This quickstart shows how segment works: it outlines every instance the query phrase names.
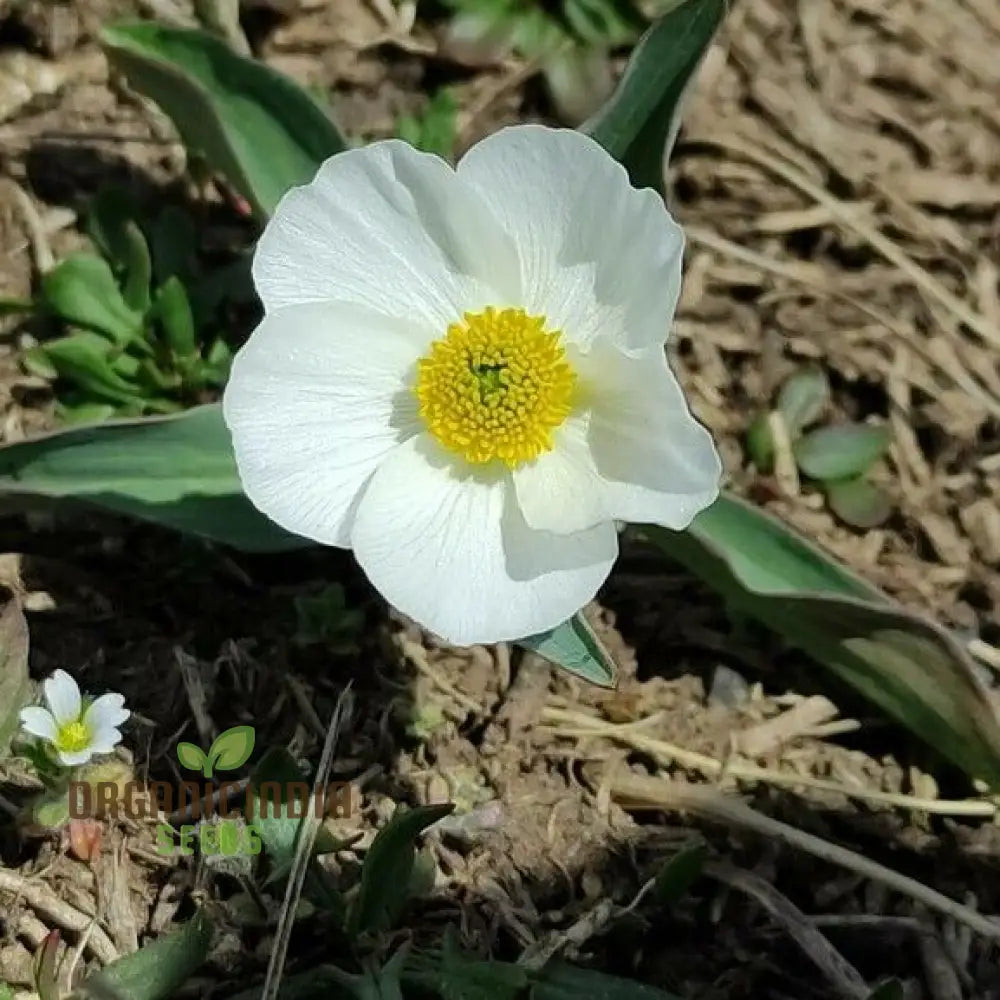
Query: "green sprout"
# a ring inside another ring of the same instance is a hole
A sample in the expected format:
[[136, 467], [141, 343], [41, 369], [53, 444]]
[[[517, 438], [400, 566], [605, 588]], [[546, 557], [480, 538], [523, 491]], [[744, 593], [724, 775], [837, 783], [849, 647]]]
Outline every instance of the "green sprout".
[[820, 426], [810, 430], [821, 418], [829, 405], [830, 388], [823, 370], [809, 366], [793, 374], [781, 386], [773, 411], [759, 413], [747, 431], [747, 450], [758, 471], [767, 475], [773, 467], [776, 447], [771, 428], [772, 412], [782, 420], [792, 444], [792, 454], [799, 471], [823, 490], [830, 509], [844, 522], [857, 528], [871, 528], [883, 523], [891, 515], [892, 507], [886, 494], [866, 478], [868, 471], [885, 453], [890, 443], [890, 434], [887, 426], [855, 423]]
[[396, 135], [416, 148], [448, 159], [454, 154], [457, 138], [457, 117], [458, 105], [453, 92], [448, 87], [442, 87], [432, 96], [421, 114], [415, 116], [402, 114], [396, 121]]
[[214, 397], [227, 379], [233, 353], [221, 335], [208, 335], [207, 327], [221, 300], [232, 292], [235, 270], [218, 272], [206, 281], [198, 279], [194, 252], [198, 239], [193, 220], [178, 208], [166, 207], [144, 227], [140, 225], [136, 208], [121, 192], [107, 191], [94, 198], [88, 220], [88, 232], [101, 255], [79, 251], [67, 257], [42, 276], [34, 310], [57, 321], [64, 334], [38, 344], [25, 353], [26, 370], [57, 383], [59, 416], [68, 423], [176, 412]]

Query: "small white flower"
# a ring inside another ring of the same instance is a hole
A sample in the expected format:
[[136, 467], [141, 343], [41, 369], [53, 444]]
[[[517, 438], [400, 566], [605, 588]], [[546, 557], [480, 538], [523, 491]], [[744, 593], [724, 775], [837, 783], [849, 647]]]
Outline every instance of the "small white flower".
[[717, 497], [722, 466], [709, 434], [692, 416], [663, 351], [681, 284], [682, 233], [654, 192], [632, 188], [623, 168], [592, 139], [573, 131], [521, 125], [503, 130], [475, 145], [454, 168], [395, 139], [338, 154], [325, 163], [312, 183], [286, 193], [259, 242], [252, 271], [266, 314], [235, 360], [223, 401], [241, 479], [251, 501], [278, 524], [298, 535], [353, 550], [366, 575], [393, 605], [450, 642], [462, 644], [518, 639], [554, 627], [594, 597], [617, 556], [616, 520], [682, 529]]
[[59, 760], [64, 766], [71, 767], [86, 763], [95, 755], [110, 753], [121, 740], [120, 726], [129, 718], [130, 712], [124, 708], [124, 697], [117, 693], [104, 694], [84, 708], [79, 688], [75, 680], [63, 670], [56, 670], [43, 684], [44, 695], [48, 708], [30, 707], [22, 709], [20, 716], [22, 727], [27, 733], [47, 741], [54, 749]]

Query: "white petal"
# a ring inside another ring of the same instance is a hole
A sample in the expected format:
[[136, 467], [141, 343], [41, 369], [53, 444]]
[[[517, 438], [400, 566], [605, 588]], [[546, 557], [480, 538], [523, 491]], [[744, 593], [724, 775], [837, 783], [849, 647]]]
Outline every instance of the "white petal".
[[555, 449], [514, 472], [518, 502], [531, 528], [563, 532], [578, 531], [607, 519], [661, 525], [678, 531], [687, 527], [696, 515], [718, 497], [722, 469], [720, 459], [708, 431], [694, 419], [661, 348], [654, 348], [633, 359], [602, 342], [576, 365], [592, 409], [569, 420], [557, 432]]
[[407, 379], [426, 344], [408, 323], [353, 306], [329, 302], [286, 307], [267, 315], [236, 356], [223, 399], [224, 416], [231, 433], [240, 477], [246, 494], [258, 508], [285, 529], [326, 544], [348, 547], [355, 500], [362, 487], [386, 453], [419, 429], [415, 398], [407, 386]]
[[579, 132], [531, 125], [504, 128], [472, 147], [458, 164], [458, 174], [481, 194], [518, 246], [526, 310], [546, 316], [550, 328], [560, 328], [567, 340], [585, 347], [598, 335], [611, 337], [622, 347], [633, 349], [665, 342], [679, 294], [684, 233], [671, 218], [661, 198], [650, 189], [633, 189], [623, 167], [593, 140]]
[[52, 742], [57, 738], [58, 727], [52, 714], [46, 709], [39, 707], [27, 707], [21, 710], [19, 717], [23, 729], [30, 734]]
[[418, 319], [437, 335], [466, 310], [516, 301], [519, 294], [517, 258], [513, 244], [487, 208], [444, 161], [397, 140], [386, 140], [336, 155], [327, 161], [310, 184], [290, 190], [280, 201], [259, 242], [253, 265], [254, 281], [267, 311], [300, 302], [337, 300], [353, 302], [394, 316]]
[[111, 728], [119, 726], [127, 720], [131, 713], [124, 706], [124, 696], [119, 693], [108, 693], [99, 697], [89, 706], [84, 715], [83, 722], [89, 731], [95, 732], [103, 728]]
[[111, 753], [118, 744], [121, 743], [122, 737], [120, 731], [116, 728], [109, 726], [93, 730], [93, 735], [89, 745], [89, 749], [92, 754], [104, 754]]
[[72, 752], [58, 751], [57, 755], [60, 763], [67, 767], [71, 767], [81, 765], [86, 763], [93, 757], [93, 751], [89, 746], [83, 750]]
[[45, 699], [56, 722], [60, 726], [79, 719], [81, 708], [81, 697], [79, 688], [75, 680], [65, 671], [57, 669], [43, 684]]
[[356, 557], [373, 584], [391, 604], [449, 642], [459, 645], [515, 640], [558, 625], [592, 599], [607, 576], [617, 554], [617, 535], [611, 522], [570, 536], [529, 530], [514, 501], [509, 477], [472, 469], [444, 453], [427, 434], [402, 444], [376, 471], [361, 501], [352, 536]]

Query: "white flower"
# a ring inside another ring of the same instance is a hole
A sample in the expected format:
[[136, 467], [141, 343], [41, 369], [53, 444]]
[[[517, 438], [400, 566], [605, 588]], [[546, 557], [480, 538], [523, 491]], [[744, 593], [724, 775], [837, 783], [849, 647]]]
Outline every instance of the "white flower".
[[56, 670], [43, 684], [44, 695], [48, 708], [30, 707], [22, 709], [20, 716], [22, 727], [27, 733], [47, 741], [54, 749], [59, 760], [64, 766], [71, 767], [86, 763], [95, 755], [110, 753], [121, 740], [121, 734], [117, 728], [129, 718], [130, 712], [124, 708], [124, 697], [117, 693], [104, 694], [84, 708], [79, 688], [75, 680], [63, 670]]
[[286, 193], [259, 242], [252, 272], [266, 315], [236, 358], [223, 401], [244, 491], [262, 512], [294, 534], [353, 550], [363, 570], [391, 604], [448, 641], [461, 644], [518, 639], [556, 626], [594, 597], [617, 556], [616, 520], [683, 528], [717, 497], [722, 467], [710, 436], [692, 415], [665, 358], [664, 345], [680, 289], [683, 235], [654, 191], [633, 189], [623, 168], [591, 139], [577, 132], [528, 125], [504, 129], [474, 146], [455, 167], [393, 139], [334, 155], [311, 183]]

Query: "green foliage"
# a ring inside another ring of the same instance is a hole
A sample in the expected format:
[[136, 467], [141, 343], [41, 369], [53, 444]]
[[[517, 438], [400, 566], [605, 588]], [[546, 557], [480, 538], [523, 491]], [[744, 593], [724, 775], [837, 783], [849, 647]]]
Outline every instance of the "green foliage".
[[588, 682], [606, 688], [612, 688], [616, 686], [618, 669], [613, 659], [581, 612], [561, 625], [548, 632], [521, 640], [520, 645], [535, 652], [546, 659]]
[[525, 59], [537, 61], [558, 114], [569, 123], [577, 123], [598, 107], [611, 91], [613, 84], [607, 56], [611, 49], [632, 43], [643, 29], [645, 19], [631, 0], [563, 0], [556, 4], [533, 0], [445, 0], [445, 4], [453, 13], [445, 34], [444, 49], [455, 58], [473, 64], [494, 63], [514, 53]]
[[[878, 526], [891, 516], [892, 506], [884, 492], [863, 478], [870, 469], [885, 453], [890, 443], [889, 429], [883, 425], [851, 424], [822, 426], [810, 431], [806, 430], [821, 420], [830, 403], [830, 390], [826, 377], [819, 368], [808, 367], [796, 372], [783, 383], [777, 397], [775, 411], [782, 419], [792, 445], [792, 454], [800, 472], [818, 484], [825, 493], [830, 509], [845, 523], [864, 529]], [[747, 451], [758, 470], [767, 474], [773, 467], [776, 447], [771, 427], [771, 413], [759, 413], [747, 431]]]
[[356, 640], [365, 618], [361, 611], [347, 606], [344, 588], [338, 583], [330, 583], [313, 594], [295, 596], [294, 603], [297, 625], [293, 640], [297, 645], [306, 646], [320, 644], [335, 654], [345, 654], [357, 649]]
[[688, 532], [678, 533], [643, 527], [642, 532], [669, 555], [720, 593], [732, 612], [763, 623], [828, 668], [974, 778], [979, 778], [995, 789], [1000, 788], [1000, 720], [964, 647], [950, 634], [930, 620], [895, 603], [769, 515], [736, 498], [724, 496], [698, 516]]
[[366, 856], [362, 870], [360, 890], [349, 915], [348, 930], [352, 936], [367, 932], [376, 932], [390, 929], [398, 918], [408, 900], [406, 888], [410, 883], [416, 857], [415, 840], [427, 827], [450, 813], [453, 808], [452, 804], [423, 806], [410, 809], [398, 807], [391, 820], [379, 831]]
[[656, 877], [654, 887], [654, 896], [661, 905], [673, 905], [683, 897], [691, 886], [701, 875], [708, 853], [706, 845], [700, 841], [696, 841], [681, 848], [663, 865]]
[[204, 911], [200, 911], [180, 928], [143, 946], [136, 952], [123, 956], [108, 966], [88, 976], [78, 988], [78, 996], [95, 1000], [113, 997], [117, 1000], [167, 1000], [175, 995], [180, 987], [206, 959], [212, 935], [212, 926]]
[[322, 161], [348, 145], [326, 112], [294, 81], [265, 65], [235, 53], [220, 39], [201, 31], [169, 27], [148, 22], [119, 23], [102, 29], [102, 40], [111, 64], [126, 76], [131, 86], [157, 103], [174, 122], [187, 148], [203, 157], [245, 197], [261, 220], [269, 216], [281, 197], [290, 187], [310, 181]]
[[[41, 278], [37, 309], [58, 321], [64, 335], [42, 342], [27, 353], [23, 362], [30, 372], [56, 381], [60, 416], [70, 422], [92, 422], [113, 417], [126, 417], [179, 411], [220, 390], [227, 378], [232, 353], [221, 335], [212, 332], [216, 302], [210, 300], [211, 284], [198, 279], [190, 251], [194, 244], [189, 225], [178, 224], [177, 210], [166, 210], [141, 227], [138, 208], [118, 191], [106, 191], [92, 202], [88, 230], [104, 258], [83, 252], [67, 257]], [[192, 294], [213, 307], [195, 313]], [[152, 257], [147, 234], [155, 239], [157, 258]], [[176, 242], [186, 239], [187, 257]]]
[[457, 138], [457, 118], [458, 106], [454, 94], [451, 89], [442, 86], [431, 98], [420, 115], [403, 115], [398, 118], [396, 125], [396, 135], [418, 149], [438, 155], [445, 159], [449, 159], [454, 155]]

